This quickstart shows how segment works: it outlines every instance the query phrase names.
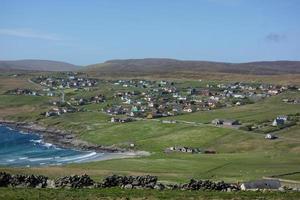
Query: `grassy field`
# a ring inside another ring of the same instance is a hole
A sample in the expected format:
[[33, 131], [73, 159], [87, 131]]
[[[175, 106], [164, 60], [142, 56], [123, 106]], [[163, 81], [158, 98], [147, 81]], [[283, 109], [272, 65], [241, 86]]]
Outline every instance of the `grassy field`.
[[4, 76], [0, 76], [0, 93], [3, 93], [7, 91], [8, 90], [19, 88], [23, 88], [40, 89], [41, 87], [39, 85], [30, 83], [28, 80], [29, 79], [33, 76], [27, 75], [26, 75], [19, 77], [6, 76], [2, 75]]
[[191, 121], [198, 122], [206, 123], [210, 123], [212, 120], [217, 118], [222, 119], [236, 119], [242, 122], [260, 122], [264, 121], [273, 120], [276, 116], [281, 115], [291, 114], [300, 112], [300, 104], [291, 104], [283, 103], [282, 100], [284, 98], [300, 98], [300, 94], [299, 90], [294, 92], [286, 92], [276, 96], [262, 100], [254, 104], [250, 104], [242, 106], [238, 106], [230, 108], [219, 109], [210, 111], [196, 112], [191, 114], [187, 114], [174, 117], [171, 117], [171, 119]]
[[[150, 174], [159, 176], [159, 180], [170, 182], [184, 182], [191, 178], [221, 180], [232, 182], [260, 179], [264, 176], [269, 176], [299, 171], [300, 159], [300, 124], [274, 133], [280, 138], [273, 141], [265, 140], [263, 134], [248, 132], [231, 128], [221, 128], [210, 125], [211, 120], [216, 118], [237, 119], [244, 123], [271, 121], [278, 115], [300, 113], [300, 105], [284, 104], [281, 99], [288, 97], [300, 98], [300, 92], [289, 92], [266, 99], [254, 104], [211, 111], [206, 111], [172, 117], [171, 119], [203, 123], [198, 125], [182, 123], [172, 124], [164, 124], [158, 121], [151, 120], [139, 121], [124, 124], [108, 123], [110, 117], [103, 113], [97, 111], [104, 105], [89, 105], [85, 107], [93, 112], [83, 112], [66, 114], [60, 117], [43, 118], [39, 114], [48, 108], [50, 98], [46, 97], [12, 96], [0, 95], [0, 118], [24, 121], [36, 121], [42, 125], [71, 131], [77, 134], [81, 139], [98, 144], [111, 146], [126, 147], [131, 143], [135, 144], [135, 150], [142, 150], [150, 152], [152, 156], [137, 158], [119, 159], [62, 166], [34, 168], [1, 168], [0, 171], [4, 170], [13, 173], [26, 173], [43, 174], [52, 177], [66, 175], [87, 173], [97, 180], [114, 173], [128, 175]], [[178, 145], [217, 150], [217, 155], [175, 153], [167, 154], [163, 152], [166, 147]], [[93, 91], [79, 91], [81, 95], [92, 95], [102, 92], [113, 95], [105, 83], [101, 89], [101, 85]], [[79, 95], [78, 93], [71, 90], [66, 93], [67, 97]], [[193, 81], [188, 83], [182, 82], [182, 87], [191, 84], [204, 84]], [[0, 83], [0, 88], [8, 88], [4, 82]], [[291, 179], [300, 180], [298, 175], [294, 175]]]
[[87, 200], [108, 199], [197, 199], [201, 200], [236, 199], [250, 200], [261, 199], [271, 199], [278, 200], [285, 199], [296, 200], [300, 198], [300, 193], [291, 193], [269, 192], [242, 192], [232, 193], [216, 192], [212, 192], [178, 191], [165, 191], [143, 190], [124, 190], [116, 188], [108, 189], [86, 189], [66, 190], [60, 189], [56, 190], [46, 189], [22, 189], [0, 188], [0, 199], [21, 199], [25, 200], [46, 199], [63, 199], [67, 200], [78, 199]]
[[90, 175], [96, 180], [100, 180], [104, 177], [112, 174], [133, 175], [140, 175], [149, 174], [158, 176], [160, 181], [167, 182], [186, 182], [191, 178], [202, 179], [223, 180], [234, 183], [249, 180], [261, 179], [264, 176], [271, 176], [275, 174], [294, 172], [299, 170], [299, 164], [300, 160], [297, 156], [297, 154], [283, 153], [263, 153], [258, 153], [225, 154], [211, 155], [191, 155], [175, 154], [163, 156], [159, 155], [153, 155], [149, 157], [125, 159], [119, 159], [96, 162], [77, 164], [73, 164], [65, 166], [33, 168], [2, 168], [2, 170], [13, 173], [40, 174], [44, 174], [51, 177], [88, 173]]

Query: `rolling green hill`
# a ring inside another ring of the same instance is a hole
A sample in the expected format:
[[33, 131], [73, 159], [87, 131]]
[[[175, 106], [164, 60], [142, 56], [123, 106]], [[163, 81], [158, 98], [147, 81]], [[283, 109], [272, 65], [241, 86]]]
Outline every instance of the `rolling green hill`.
[[89, 65], [84, 70], [94, 75], [124, 76], [125, 75], [154, 75], [163, 73], [168, 74], [176, 74], [179, 76], [183, 74], [218, 73], [243, 74], [262, 75], [295, 74], [293, 73], [300, 74], [300, 61], [264, 61], [260, 62], [238, 63], [211, 62], [207, 61], [186, 61], [170, 59], [164, 59], [148, 58], [146, 59], [138, 59], [116, 60], [109, 60], [104, 63]]
[[6, 72], [13, 71], [75, 71], [79, 69], [79, 67], [75, 65], [64, 62], [45, 60], [40, 60], [26, 59], [26, 60], [6, 61], [0, 61], [0, 71], [8, 71]]

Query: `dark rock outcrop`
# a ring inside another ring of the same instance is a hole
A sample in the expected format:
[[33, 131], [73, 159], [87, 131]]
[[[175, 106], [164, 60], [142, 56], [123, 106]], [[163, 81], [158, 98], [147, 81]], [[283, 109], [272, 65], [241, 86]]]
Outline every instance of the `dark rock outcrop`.
[[54, 180], [51, 180], [44, 176], [28, 175], [11, 175], [4, 172], [0, 172], [0, 187], [14, 187], [37, 188], [93, 188], [104, 188], [119, 187], [125, 189], [138, 189], [175, 190], [192, 190], [226, 191], [235, 191], [240, 190], [239, 185], [229, 184], [222, 181], [220, 182], [214, 182], [207, 180], [197, 180], [191, 179], [189, 183], [181, 184], [165, 184], [157, 182], [158, 178], [155, 176], [146, 175], [144, 176], [124, 176], [114, 175], [106, 177], [102, 182], [96, 182], [92, 180], [89, 176], [85, 174], [80, 176], [77, 175], [61, 177]]
[[0, 172], [0, 187], [6, 187], [10, 184], [11, 176], [11, 175], [5, 172]]
[[55, 180], [55, 187], [60, 188], [83, 188], [95, 186], [94, 185], [95, 182], [87, 175], [85, 174], [81, 176], [76, 175], [70, 176], [68, 176], [62, 177]]
[[32, 175], [12, 175], [11, 177], [10, 184], [11, 186], [16, 187], [25, 187], [40, 188], [44, 188], [48, 185], [47, 184], [48, 177], [43, 176], [39, 175], [38, 176]]
[[124, 188], [140, 188], [138, 187], [145, 188], [149, 188], [153, 189], [155, 186], [157, 182], [157, 177], [155, 176], [145, 175], [147, 176], [125, 176], [111, 175], [113, 176], [109, 176], [104, 179], [102, 185], [104, 187], [116, 187], [116, 186]]
[[25, 187], [40, 188], [44, 188], [47, 186], [47, 182], [48, 178], [47, 177], [38, 175], [39, 176], [31, 175], [11, 175], [7, 173], [4, 172], [0, 172], [0, 187], [6, 187], [10, 186], [15, 187]]
[[183, 184], [178, 187], [183, 190], [207, 190], [224, 191], [235, 191], [239, 190], [239, 187], [236, 185], [226, 183], [222, 181], [220, 182], [214, 182], [207, 180], [197, 180], [191, 179], [189, 183]]

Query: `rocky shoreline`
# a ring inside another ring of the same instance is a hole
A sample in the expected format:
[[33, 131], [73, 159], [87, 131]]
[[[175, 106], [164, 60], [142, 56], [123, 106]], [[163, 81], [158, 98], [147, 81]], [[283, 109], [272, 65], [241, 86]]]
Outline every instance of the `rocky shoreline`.
[[0, 120], [0, 125], [9, 127], [13, 129], [30, 133], [37, 134], [42, 137], [45, 142], [53, 144], [59, 147], [65, 148], [69, 148], [79, 150], [89, 151], [93, 151], [101, 153], [121, 153], [125, 154], [127, 153], [131, 156], [144, 156], [150, 153], [142, 151], [137, 151], [129, 150], [111, 146], [105, 146], [93, 144], [79, 139], [72, 133], [67, 132], [62, 130], [59, 130], [55, 128], [47, 128], [39, 125], [35, 123], [19, 122], [4, 120]]

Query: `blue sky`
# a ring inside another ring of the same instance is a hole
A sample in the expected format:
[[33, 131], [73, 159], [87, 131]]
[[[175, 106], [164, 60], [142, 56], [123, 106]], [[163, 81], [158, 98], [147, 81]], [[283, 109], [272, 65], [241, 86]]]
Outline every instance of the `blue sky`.
[[294, 0], [47, 0], [0, 0], [0, 60], [23, 59], [41, 59], [60, 60], [82, 65], [100, 62], [111, 59], [157, 57], [193, 60], [202, 60], [236, 62], [242, 62], [264, 60], [300, 60], [300, 0]]

